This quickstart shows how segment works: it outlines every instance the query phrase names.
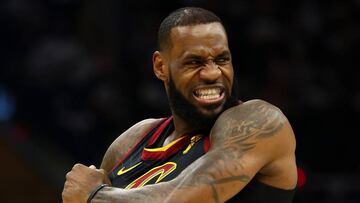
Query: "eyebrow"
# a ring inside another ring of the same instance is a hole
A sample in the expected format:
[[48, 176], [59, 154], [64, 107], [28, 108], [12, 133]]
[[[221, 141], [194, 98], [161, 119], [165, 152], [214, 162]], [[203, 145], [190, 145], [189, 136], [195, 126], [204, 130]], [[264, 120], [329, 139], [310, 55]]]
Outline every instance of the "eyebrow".
[[191, 54], [186, 55], [182, 58], [185, 59], [199, 59], [199, 60], [204, 58], [200, 55], [194, 54], [191, 53]]
[[[201, 55], [192, 53], [188, 53], [190, 54], [186, 54], [181, 58], [186, 59], [203, 59], [203, 57]], [[218, 57], [225, 56], [229, 56], [231, 55], [229, 50], [225, 50], [219, 54], [215, 56], [215, 58]]]
[[224, 51], [216, 56], [216, 57], [223, 56], [230, 56], [231, 54], [229, 50], [226, 50]]

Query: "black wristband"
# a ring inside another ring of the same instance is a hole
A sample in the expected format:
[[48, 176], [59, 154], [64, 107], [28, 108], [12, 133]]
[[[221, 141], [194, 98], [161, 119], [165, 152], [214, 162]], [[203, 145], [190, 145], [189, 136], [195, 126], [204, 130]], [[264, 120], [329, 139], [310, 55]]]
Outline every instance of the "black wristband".
[[109, 185], [107, 184], [102, 184], [98, 186], [90, 193], [90, 194], [87, 200], [87, 203], [91, 203], [91, 201], [97, 193], [99, 191], [103, 188]]

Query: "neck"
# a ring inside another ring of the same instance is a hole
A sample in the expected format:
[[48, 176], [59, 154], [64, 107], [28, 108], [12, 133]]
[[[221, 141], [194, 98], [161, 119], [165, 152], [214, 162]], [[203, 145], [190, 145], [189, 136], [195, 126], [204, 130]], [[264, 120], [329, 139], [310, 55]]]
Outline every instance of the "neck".
[[195, 128], [189, 124], [183, 119], [175, 114], [173, 114], [173, 121], [175, 130], [166, 138], [163, 144], [163, 146], [164, 146], [177, 139], [182, 136], [186, 134], [188, 134], [197, 130], [200, 130]]
[[191, 125], [183, 119], [175, 114], [173, 114], [173, 120], [175, 129], [175, 133], [178, 135], [177, 138], [185, 134], [187, 134], [197, 130], [200, 130], [195, 128], [195, 127]]

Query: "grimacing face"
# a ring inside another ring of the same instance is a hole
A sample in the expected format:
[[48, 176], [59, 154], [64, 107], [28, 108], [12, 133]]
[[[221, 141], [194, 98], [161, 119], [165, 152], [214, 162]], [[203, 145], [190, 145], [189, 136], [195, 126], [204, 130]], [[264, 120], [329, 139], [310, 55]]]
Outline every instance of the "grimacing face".
[[161, 53], [161, 74], [154, 69], [157, 76], [164, 81], [167, 92], [169, 96], [169, 82], [171, 81], [173, 86], [171, 91], [176, 90], [200, 114], [205, 118], [210, 118], [217, 117], [224, 109], [227, 101], [231, 94], [233, 82], [233, 69], [230, 50], [229, 49], [226, 33], [223, 27], [219, 22], [189, 26], [182, 26], [176, 27], [171, 30], [171, 47]]

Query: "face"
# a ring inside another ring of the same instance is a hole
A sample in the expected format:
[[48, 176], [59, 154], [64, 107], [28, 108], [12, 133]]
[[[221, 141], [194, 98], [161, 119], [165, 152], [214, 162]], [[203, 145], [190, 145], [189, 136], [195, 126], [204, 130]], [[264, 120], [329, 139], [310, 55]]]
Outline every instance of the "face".
[[[224, 110], [229, 103], [233, 82], [233, 70], [230, 51], [228, 45], [227, 37], [223, 26], [219, 23], [209, 23], [200, 25], [176, 27], [171, 30], [171, 47], [167, 50], [163, 51], [164, 77], [163, 77], [173, 112], [182, 117], [190, 117], [202, 120], [207, 119], [213, 120]], [[187, 120], [192, 118], [182, 118]]]

